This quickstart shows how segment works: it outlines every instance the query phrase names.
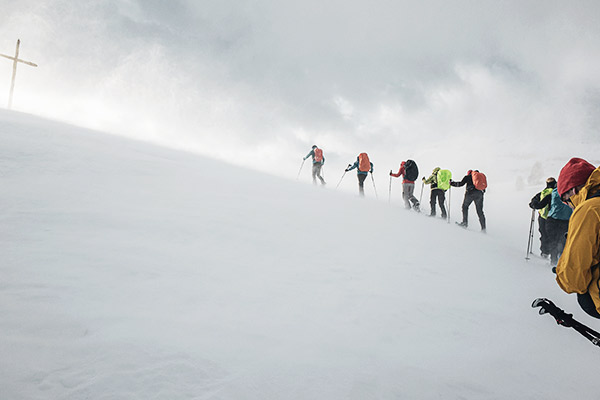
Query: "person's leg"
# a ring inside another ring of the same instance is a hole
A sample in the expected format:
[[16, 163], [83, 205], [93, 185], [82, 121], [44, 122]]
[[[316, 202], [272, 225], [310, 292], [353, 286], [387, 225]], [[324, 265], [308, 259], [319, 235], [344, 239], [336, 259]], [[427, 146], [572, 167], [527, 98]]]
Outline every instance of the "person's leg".
[[466, 192], [462, 206], [463, 221], [462, 221], [461, 225], [466, 227], [467, 225], [468, 227], [468, 209], [470, 205], [473, 201], [473, 198], [470, 192]]
[[318, 164], [312, 164], [312, 176], [313, 184], [316, 185], [316, 177], [318, 173]]
[[415, 196], [414, 195], [414, 190], [415, 184], [413, 183], [407, 183], [407, 197], [409, 202], [408, 204], [408, 208], [411, 208], [411, 202], [413, 207], [418, 210], [419, 203]]
[[320, 180], [322, 185], [325, 185], [325, 181], [321, 174], [322, 166], [322, 164], [321, 163], [317, 163], [312, 165], [316, 166], [316, 175], [319, 179]]
[[485, 215], [483, 209], [484, 196], [483, 192], [479, 191], [474, 192], [475, 198], [474, 198], [476, 210], [478, 215], [481, 228], [482, 232], [486, 230], [486, 222]]
[[538, 226], [540, 234], [540, 247], [541, 255], [544, 256], [548, 256], [550, 251], [549, 252], [548, 239], [546, 229], [546, 219], [544, 218], [540, 215], [538, 218]]
[[546, 231], [548, 242], [547, 240], [550, 258], [551, 265], [556, 266], [558, 259], [558, 251], [559, 231], [560, 231], [557, 220], [556, 220], [548, 216], [546, 223]]
[[447, 214], [445, 206], [445, 193], [444, 191], [440, 189], [436, 189], [438, 198], [438, 202], [441, 210], [441, 216], [442, 218], [446, 218], [447, 216]]
[[403, 189], [402, 196], [402, 197], [405, 203], [405, 207], [406, 209], [410, 209], [411, 207], [409, 199], [408, 191], [410, 188], [409, 189], [409, 184], [405, 183], [403, 183], [402, 186], [402, 191]]
[[439, 191], [437, 189], [433, 189], [430, 193], [430, 210], [431, 208], [430, 216], [435, 216], [436, 214], [436, 209], [437, 193], [435, 192]]
[[365, 174], [358, 174], [357, 177], [358, 177], [359, 187], [359, 194], [362, 196], [364, 196], [364, 180], [365, 180], [367, 175]]

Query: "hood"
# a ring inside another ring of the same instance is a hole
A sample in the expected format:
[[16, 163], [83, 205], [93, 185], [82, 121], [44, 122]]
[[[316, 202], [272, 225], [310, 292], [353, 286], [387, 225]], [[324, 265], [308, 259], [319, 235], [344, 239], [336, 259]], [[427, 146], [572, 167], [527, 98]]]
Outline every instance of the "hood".
[[591, 195], [595, 194], [600, 188], [600, 166], [592, 172], [584, 186], [578, 193], [570, 197], [572, 203], [576, 207], [581, 204]]

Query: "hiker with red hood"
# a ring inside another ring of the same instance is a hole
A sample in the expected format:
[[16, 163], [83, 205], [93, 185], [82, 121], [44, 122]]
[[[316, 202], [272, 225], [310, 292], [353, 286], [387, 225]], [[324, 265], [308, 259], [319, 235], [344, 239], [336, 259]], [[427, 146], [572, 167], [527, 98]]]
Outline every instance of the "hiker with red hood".
[[564, 249], [555, 270], [557, 283], [566, 293], [577, 293], [577, 299], [580, 306], [586, 313], [595, 318], [600, 318], [600, 188], [600, 167], [596, 167], [581, 158], [572, 158], [560, 171], [557, 188], [562, 201], [566, 203], [574, 210], [568, 225], [568, 233]]
[[414, 195], [415, 180], [417, 179], [419, 174], [416, 162], [412, 160], [401, 161], [400, 170], [395, 174], [390, 170], [390, 176], [395, 177], [403, 176], [402, 187], [402, 196], [405, 202], [405, 208], [408, 209], [414, 208], [418, 213], [420, 210], [420, 203]]
[[455, 222], [460, 226], [465, 228], [468, 227], [468, 210], [471, 203], [475, 201], [475, 205], [481, 227], [481, 232], [486, 232], [486, 221], [483, 209], [484, 192], [487, 186], [487, 183], [485, 175], [477, 170], [469, 170], [460, 182], [450, 180], [450, 185], [454, 187], [461, 187], [466, 185], [465, 197], [462, 206], [462, 212], [463, 218], [461, 223]]

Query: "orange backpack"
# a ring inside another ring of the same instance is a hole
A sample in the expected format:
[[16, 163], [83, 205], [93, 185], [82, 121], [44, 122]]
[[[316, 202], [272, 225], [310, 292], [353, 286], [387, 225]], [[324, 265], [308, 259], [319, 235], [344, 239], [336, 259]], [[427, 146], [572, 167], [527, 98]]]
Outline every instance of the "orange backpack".
[[323, 159], [323, 153], [322, 149], [316, 148], [314, 150], [314, 161], [317, 162], [321, 162]]
[[367, 153], [362, 153], [360, 154], [359, 155], [359, 165], [358, 167], [359, 171], [364, 172], [369, 172], [371, 168], [370, 161], [368, 156]]
[[482, 191], [486, 189], [487, 187], [487, 180], [485, 174], [482, 173], [477, 171], [474, 171], [471, 173], [472, 177], [473, 183], [476, 189]]

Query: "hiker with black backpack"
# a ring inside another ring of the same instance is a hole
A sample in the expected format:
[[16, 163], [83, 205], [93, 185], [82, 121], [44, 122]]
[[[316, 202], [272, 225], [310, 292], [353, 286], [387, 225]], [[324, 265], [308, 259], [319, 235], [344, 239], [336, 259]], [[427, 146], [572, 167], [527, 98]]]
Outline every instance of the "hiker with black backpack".
[[566, 243], [555, 270], [557, 283], [566, 293], [577, 293], [577, 299], [580, 306], [586, 313], [595, 318], [600, 318], [600, 268], [600, 169], [580, 158], [572, 158], [561, 170], [558, 179], [557, 190], [561, 200], [574, 210], [569, 222]]
[[475, 201], [475, 205], [481, 227], [481, 231], [485, 233], [486, 231], [486, 221], [483, 209], [484, 192], [487, 186], [487, 181], [485, 175], [477, 170], [469, 170], [460, 182], [450, 180], [450, 185], [454, 187], [461, 187], [466, 185], [465, 195], [462, 208], [463, 219], [461, 223], [456, 222], [457, 225], [466, 228], [468, 227], [468, 209], [471, 203]]
[[[445, 205], [445, 192], [448, 188], [443, 189], [438, 186], [439, 177], [441, 169], [440, 167], [434, 168], [430, 177], [426, 179], [424, 176], [422, 179], [422, 183], [430, 185], [430, 207], [431, 209], [430, 214], [431, 218], [436, 216], [436, 203], [438, 203], [441, 211], [441, 218], [445, 219], [447, 216]], [[449, 177], [448, 180], [444, 182], [440, 182], [442, 186], [445, 182], [449, 186]]]
[[324, 179], [321, 175], [321, 170], [325, 160], [322, 149], [319, 148], [315, 145], [313, 145], [311, 150], [304, 158], [303, 156], [303, 161], [312, 156], [312, 174], [313, 184], [315, 185], [317, 184], [316, 179], [318, 177], [322, 185], [325, 185], [326, 183]]
[[354, 164], [348, 164], [348, 167], [344, 170], [347, 172], [356, 168], [359, 187], [359, 194], [364, 197], [364, 182], [369, 173], [373, 173], [373, 163], [369, 159], [367, 153], [360, 153], [356, 160]]
[[402, 189], [402, 196], [404, 200], [406, 209], [414, 208], [415, 211], [420, 212], [420, 206], [419, 202], [414, 195], [415, 180], [417, 179], [419, 174], [416, 162], [412, 160], [401, 161], [400, 170], [395, 174], [390, 170], [390, 176], [395, 177], [403, 176]]

